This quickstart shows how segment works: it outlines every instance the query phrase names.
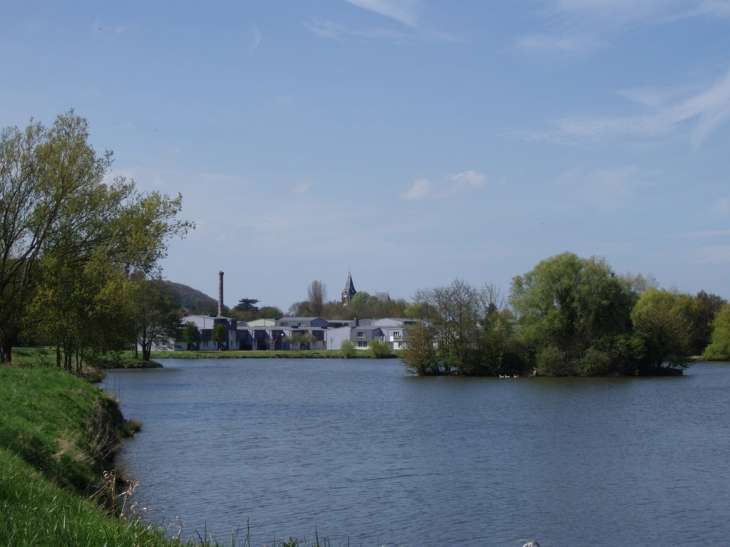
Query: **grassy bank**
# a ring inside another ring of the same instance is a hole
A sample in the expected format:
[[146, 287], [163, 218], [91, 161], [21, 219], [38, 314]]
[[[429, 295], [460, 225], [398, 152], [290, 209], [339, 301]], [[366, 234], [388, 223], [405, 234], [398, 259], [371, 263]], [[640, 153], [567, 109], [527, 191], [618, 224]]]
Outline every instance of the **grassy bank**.
[[[162, 365], [154, 361], [145, 361], [135, 357], [133, 351], [119, 351], [91, 357], [87, 359], [92, 367], [101, 369], [122, 368], [160, 368]], [[13, 363], [28, 366], [44, 366], [51, 367], [55, 366], [56, 360], [56, 354], [52, 347], [24, 347], [20, 348], [13, 348]]]
[[72, 547], [83, 546], [148, 547], [180, 545], [166, 537], [162, 530], [147, 526], [134, 518], [120, 517], [119, 504], [125, 501], [124, 491], [129, 485], [114, 479], [112, 456], [121, 438], [130, 433], [131, 425], [124, 421], [114, 400], [86, 381], [50, 367], [0, 366], [0, 545], [19, 547]]

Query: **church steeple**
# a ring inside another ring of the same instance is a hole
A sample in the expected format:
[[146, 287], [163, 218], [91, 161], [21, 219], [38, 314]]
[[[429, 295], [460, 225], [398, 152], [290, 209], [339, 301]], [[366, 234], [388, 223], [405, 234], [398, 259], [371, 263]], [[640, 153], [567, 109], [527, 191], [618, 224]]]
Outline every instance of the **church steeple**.
[[352, 279], [351, 273], [348, 272], [348, 275], [345, 287], [342, 293], [342, 302], [343, 306], [347, 306], [350, 302], [352, 298], [357, 292], [354, 286]]

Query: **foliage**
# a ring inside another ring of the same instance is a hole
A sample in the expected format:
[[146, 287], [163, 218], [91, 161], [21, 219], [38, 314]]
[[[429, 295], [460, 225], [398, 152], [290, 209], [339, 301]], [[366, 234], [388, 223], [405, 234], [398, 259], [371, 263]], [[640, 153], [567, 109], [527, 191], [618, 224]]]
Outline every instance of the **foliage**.
[[625, 281], [617, 276], [602, 258], [583, 259], [572, 253], [565, 253], [541, 261], [532, 271], [513, 279], [510, 301], [517, 320], [521, 339], [535, 363], [538, 373], [552, 375], [594, 374], [598, 364], [602, 373], [616, 372], [627, 364], [615, 360], [601, 348], [611, 346], [615, 340], [631, 332], [631, 311], [637, 297]]
[[218, 349], [221, 350], [221, 344], [227, 342], [227, 328], [226, 324], [218, 322], [214, 324], [211, 334], [211, 341], [218, 343]]
[[160, 346], [170, 345], [180, 337], [180, 323], [182, 316], [182, 311], [174, 301], [170, 293], [169, 287], [158, 280], [148, 280], [142, 279], [136, 282], [135, 317], [136, 337], [135, 352], [137, 347], [142, 347], [143, 361], [149, 361], [152, 347], [153, 345]]
[[188, 351], [190, 350], [192, 345], [196, 345], [200, 343], [201, 339], [200, 332], [196, 324], [190, 321], [188, 321], [184, 324], [181, 335], [181, 340], [187, 344]]
[[278, 319], [284, 316], [282, 310], [277, 307], [273, 306], [262, 306], [259, 310], [255, 318], [258, 319]]
[[350, 340], [344, 340], [341, 345], [340, 352], [343, 358], [350, 358], [354, 357], [357, 351], [354, 343]]
[[379, 339], [375, 339], [370, 341], [369, 346], [369, 350], [371, 354], [375, 358], [386, 358], [392, 356], [392, 353], [388, 344], [386, 341]]
[[234, 308], [235, 310], [243, 312], [248, 311], [258, 311], [259, 308], [254, 305], [260, 301], [257, 299], [243, 298], [239, 300], [239, 302]]
[[652, 288], [643, 293], [633, 310], [631, 316], [635, 331], [645, 338], [646, 353], [642, 363], [650, 368], [659, 369], [666, 364], [670, 367], [684, 368], [688, 366], [691, 353], [692, 325], [689, 319], [683, 311], [683, 296], [673, 292]]
[[711, 338], [711, 343], [704, 351], [703, 357], [708, 360], [721, 360], [723, 361], [730, 360], [730, 304], [724, 304], [719, 312], [716, 316], [713, 322], [713, 328]]
[[[181, 208], [181, 197], [171, 198], [155, 192], [148, 194], [138, 193], [133, 182], [120, 177], [108, 182], [105, 177], [111, 165], [111, 151], [99, 156], [89, 143], [87, 121], [71, 112], [58, 116], [50, 129], [33, 122], [23, 131], [13, 127], [4, 129], [0, 138], [0, 361], [10, 362], [12, 346], [16, 344], [23, 330], [34, 330], [38, 321], [47, 321], [41, 314], [29, 312], [44, 281], [54, 285], [47, 297], [58, 305], [61, 293], [74, 294], [77, 289], [60, 287], [62, 279], [74, 283], [71, 271], [91, 276], [84, 268], [93, 263], [92, 269], [118, 270], [126, 275], [136, 271], [147, 273], [156, 271], [158, 261], [166, 255], [166, 240], [171, 236], [185, 234], [192, 224], [175, 219]], [[75, 300], [74, 305], [93, 297], [88, 294]], [[80, 344], [83, 339], [77, 324], [75, 337]], [[95, 325], [85, 324], [84, 329], [93, 330]], [[51, 270], [58, 267], [58, 275], [54, 277]], [[101, 267], [102, 258], [108, 263]]]
[[33, 325], [36, 337], [56, 348], [56, 364], [68, 370], [80, 371], [82, 362], [91, 354], [123, 349], [134, 339], [133, 306], [134, 287], [120, 270], [112, 266], [100, 252], [83, 264], [77, 265], [69, 264], [64, 258], [51, 255], [43, 257], [37, 267], [37, 287], [27, 310], [27, 325]]
[[405, 365], [407, 373], [421, 375], [435, 375], [441, 373], [434, 345], [434, 333], [426, 324], [418, 322], [407, 330], [407, 340], [403, 349], [400, 354], [401, 359]]

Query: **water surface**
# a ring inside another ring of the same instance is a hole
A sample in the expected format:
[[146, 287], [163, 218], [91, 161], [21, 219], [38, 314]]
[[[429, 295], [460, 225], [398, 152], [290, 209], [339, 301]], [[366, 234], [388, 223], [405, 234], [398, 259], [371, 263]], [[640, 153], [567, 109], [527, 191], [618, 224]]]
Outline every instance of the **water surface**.
[[148, 509], [149, 520], [168, 524], [180, 516], [188, 534], [207, 531], [224, 543], [237, 527], [242, 540], [249, 525], [252, 546], [273, 545], [292, 536], [313, 541], [316, 532], [336, 545], [469, 546], [516, 546], [523, 537], [554, 546], [692, 546], [724, 544], [730, 535], [730, 422], [729, 418], [730, 368], [727, 364], [698, 364], [680, 378], [526, 379], [421, 378], [406, 376], [400, 361], [279, 359], [164, 360], [164, 369], [111, 371], [105, 386], [120, 396], [125, 417], [143, 420], [145, 428], [124, 446], [118, 461], [141, 483], [135, 499]]

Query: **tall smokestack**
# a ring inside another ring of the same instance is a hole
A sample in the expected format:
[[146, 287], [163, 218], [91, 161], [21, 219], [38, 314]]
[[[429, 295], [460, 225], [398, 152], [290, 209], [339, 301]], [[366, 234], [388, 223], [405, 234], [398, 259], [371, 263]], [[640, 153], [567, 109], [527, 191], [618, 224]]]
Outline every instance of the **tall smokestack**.
[[224, 301], [223, 292], [223, 282], [224, 272], [220, 270], [219, 275], [219, 283], [218, 306], [218, 315], [219, 317], [223, 316], [223, 299]]

